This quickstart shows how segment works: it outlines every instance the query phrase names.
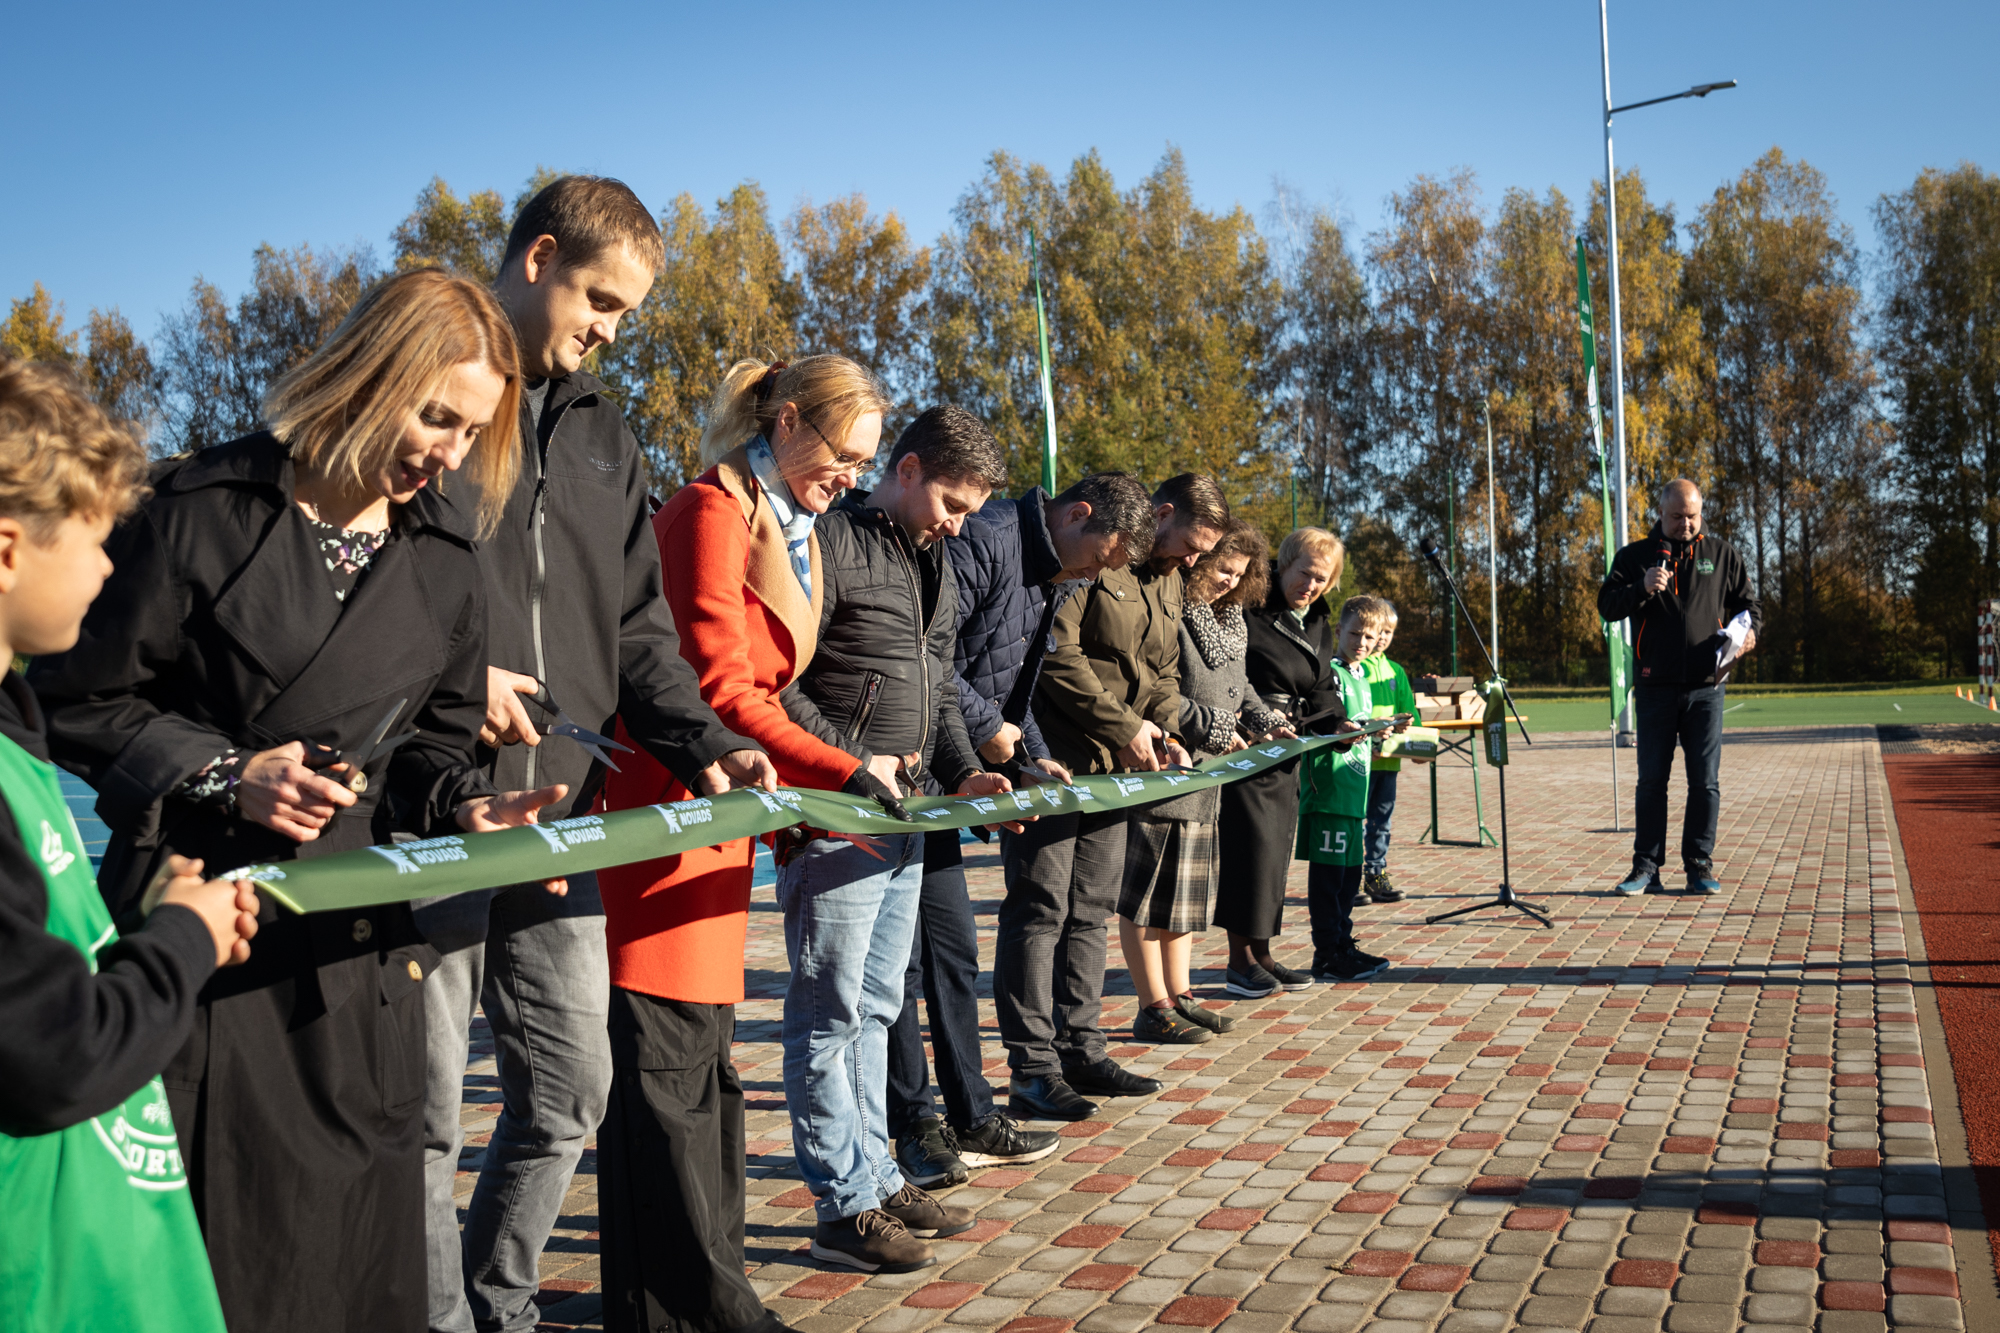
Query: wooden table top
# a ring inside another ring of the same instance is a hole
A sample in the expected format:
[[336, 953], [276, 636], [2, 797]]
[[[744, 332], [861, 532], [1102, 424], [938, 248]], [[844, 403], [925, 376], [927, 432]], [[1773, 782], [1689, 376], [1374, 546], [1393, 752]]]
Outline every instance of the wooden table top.
[[[1484, 725], [1486, 719], [1457, 719], [1439, 720], [1415, 724], [1442, 731], [1468, 731]], [[1529, 720], [1526, 715], [1510, 715], [1506, 719], [1510, 722]]]

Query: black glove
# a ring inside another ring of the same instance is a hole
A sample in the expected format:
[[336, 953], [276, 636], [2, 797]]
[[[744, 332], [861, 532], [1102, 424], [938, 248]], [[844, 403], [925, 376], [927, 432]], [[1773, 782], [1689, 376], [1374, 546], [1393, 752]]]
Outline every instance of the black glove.
[[911, 816], [901, 802], [898, 795], [880, 782], [878, 778], [864, 766], [856, 770], [841, 789], [846, 794], [874, 799], [892, 819], [906, 823], [913, 822]]

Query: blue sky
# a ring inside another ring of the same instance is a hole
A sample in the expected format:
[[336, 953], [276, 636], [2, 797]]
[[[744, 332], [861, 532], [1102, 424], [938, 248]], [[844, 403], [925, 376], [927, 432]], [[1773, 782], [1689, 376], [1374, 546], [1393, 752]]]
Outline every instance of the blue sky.
[[[995, 148], [1060, 169], [1093, 146], [1127, 185], [1177, 144], [1204, 206], [1266, 208], [1277, 180], [1342, 212], [1360, 234], [1381, 225], [1383, 198], [1418, 174], [1472, 167], [1492, 204], [1506, 186], [1560, 187], [1578, 203], [1603, 167], [1595, 0], [1375, 4], [641, 5], [390, 5], [371, 2], [338, 6], [33, 5], [10, 12], [0, 155], [9, 206], [0, 210], [0, 296], [21, 296], [39, 279], [80, 319], [89, 306], [120, 306], [147, 337], [200, 273], [236, 295], [257, 243], [371, 244], [386, 258], [389, 232], [433, 173], [462, 192], [493, 186], [511, 196], [537, 163], [622, 176], [655, 208], [683, 190], [708, 203], [742, 178], [761, 181], [776, 211], [858, 190], [929, 240]], [[1912, 9], [1884, 4], [1611, 0], [1613, 92], [1620, 103], [1733, 77], [1741, 89], [1628, 114], [1618, 122], [1618, 155], [1684, 216], [1772, 144], [1821, 167], [1864, 246], [1873, 244], [1869, 205], [1925, 167], [1968, 159], [2000, 171], [2000, 123], [1990, 56], [2000, 45], [2000, 5], [1952, 0]]]

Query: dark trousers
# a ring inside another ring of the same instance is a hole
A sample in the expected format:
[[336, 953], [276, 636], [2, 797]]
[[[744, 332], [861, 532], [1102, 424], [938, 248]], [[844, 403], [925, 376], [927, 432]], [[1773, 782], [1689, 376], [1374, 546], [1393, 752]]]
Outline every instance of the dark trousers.
[[1707, 874], [1711, 868], [1719, 810], [1719, 766], [1725, 687], [1640, 686], [1633, 692], [1639, 769], [1633, 860], [1635, 872], [1657, 871], [1664, 864], [1669, 784], [1676, 748], [1684, 754], [1688, 789], [1681, 846], [1682, 864], [1690, 875]]
[[742, 1086], [730, 1054], [734, 1028], [733, 1007], [662, 998], [612, 987], [608, 1019], [614, 1074], [609, 1105], [598, 1135], [603, 1326], [621, 1333], [719, 1333], [778, 1326], [744, 1276], [745, 1148]]
[[918, 1005], [920, 991], [927, 1009], [938, 1087], [945, 1105], [945, 1119], [956, 1130], [969, 1131], [992, 1116], [994, 1108], [980, 1053], [976, 983], [979, 972], [976, 927], [962, 867], [957, 830], [926, 835], [925, 870], [920, 891], [916, 937], [905, 979], [903, 1010], [889, 1031], [887, 1116], [890, 1138], [899, 1137], [921, 1119], [936, 1114], [930, 1092], [930, 1067], [925, 1055]]
[[1019, 1077], [1059, 1076], [1064, 1064], [1091, 1064], [1105, 1057], [1105, 1040], [1100, 1025], [1106, 953], [1105, 921], [1114, 910], [1122, 882], [1128, 813], [1116, 812], [1043, 816], [1018, 835], [1001, 835], [1006, 894], [999, 912], [994, 978], [997, 1019], [1012, 1071]]
[[1400, 770], [1372, 771], [1370, 777], [1364, 839], [1364, 872], [1377, 873], [1386, 870], [1394, 809], [1396, 805]]
[[1314, 947], [1314, 967], [1324, 965], [1354, 948], [1353, 912], [1364, 873], [1359, 866], [1338, 867], [1311, 862], [1308, 867], [1307, 892], [1311, 939]]

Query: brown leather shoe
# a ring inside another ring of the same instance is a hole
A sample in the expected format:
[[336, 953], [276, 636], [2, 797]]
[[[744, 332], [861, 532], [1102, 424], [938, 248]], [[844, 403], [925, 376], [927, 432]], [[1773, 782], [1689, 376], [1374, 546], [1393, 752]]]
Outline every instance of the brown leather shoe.
[[924, 1190], [907, 1182], [899, 1192], [882, 1203], [881, 1210], [900, 1222], [912, 1233], [929, 1238], [945, 1238], [968, 1230], [975, 1224], [972, 1210], [962, 1206], [946, 1205]]
[[905, 1273], [932, 1266], [936, 1259], [929, 1245], [913, 1237], [902, 1222], [884, 1210], [873, 1209], [850, 1218], [817, 1223], [811, 1247], [811, 1256], [823, 1262], [837, 1264], [867, 1272]]

